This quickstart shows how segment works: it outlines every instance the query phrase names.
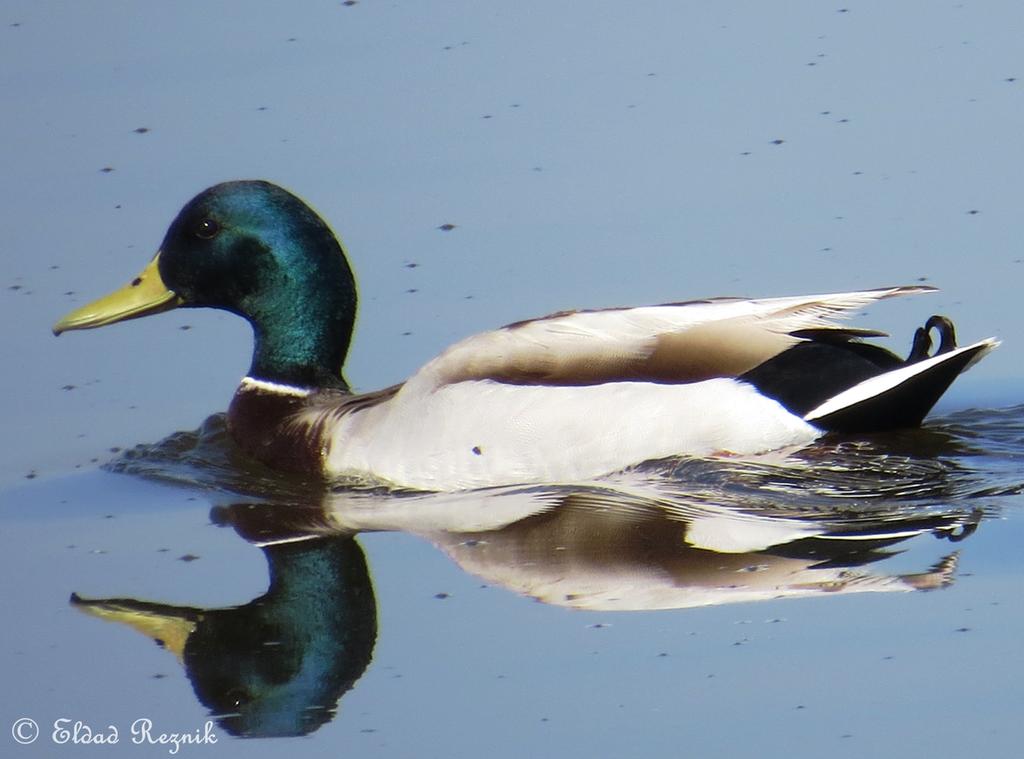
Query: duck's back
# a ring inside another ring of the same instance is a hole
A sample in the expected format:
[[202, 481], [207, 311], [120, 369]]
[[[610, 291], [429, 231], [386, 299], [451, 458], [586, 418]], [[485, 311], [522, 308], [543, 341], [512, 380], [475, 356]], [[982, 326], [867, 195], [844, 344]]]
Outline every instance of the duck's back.
[[[643, 461], [676, 455], [751, 454], [810, 442], [829, 428], [811, 421], [787, 399], [766, 390], [779, 376], [770, 366], [795, 348], [814, 344], [832, 348], [815, 362], [837, 363], [831, 374], [850, 381], [838, 385], [854, 407], [873, 391], [853, 391], [867, 380], [895, 372], [893, 382], [877, 391], [891, 393], [914, 377], [942, 374], [928, 365], [907, 369], [907, 362], [883, 349], [858, 342], [858, 338], [879, 333], [838, 327], [834, 320], [844, 312], [885, 297], [927, 291], [912, 287], [842, 294], [743, 301], [731, 299], [635, 308], [558, 314], [470, 337], [447, 350], [389, 396], [372, 400], [351, 413], [334, 414], [327, 425], [328, 411], [308, 411], [304, 421], [330, 430], [324, 445], [324, 468], [331, 475], [357, 474], [412, 488], [449, 490], [529, 482], [565, 482], [593, 478]], [[948, 359], [927, 359], [945, 367], [941, 389], [994, 344], [983, 341]], [[790, 396], [800, 376], [782, 383]], [[811, 371], [808, 392], [820, 384]]]

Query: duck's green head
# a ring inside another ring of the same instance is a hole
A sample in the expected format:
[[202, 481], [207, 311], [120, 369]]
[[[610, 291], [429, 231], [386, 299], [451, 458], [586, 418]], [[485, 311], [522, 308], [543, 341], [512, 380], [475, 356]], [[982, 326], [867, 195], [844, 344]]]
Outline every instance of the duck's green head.
[[68, 330], [93, 328], [178, 307], [214, 307], [244, 316], [253, 326], [256, 342], [250, 375], [262, 379], [302, 386], [331, 387], [344, 386], [341, 369], [350, 340], [356, 312], [356, 290], [353, 275], [338, 240], [323, 220], [305, 202], [278, 186], [262, 181], [239, 181], [220, 184], [205, 190], [187, 203], [169, 227], [160, 250], [148, 266], [130, 284], [65, 316], [54, 328], [55, 335]]

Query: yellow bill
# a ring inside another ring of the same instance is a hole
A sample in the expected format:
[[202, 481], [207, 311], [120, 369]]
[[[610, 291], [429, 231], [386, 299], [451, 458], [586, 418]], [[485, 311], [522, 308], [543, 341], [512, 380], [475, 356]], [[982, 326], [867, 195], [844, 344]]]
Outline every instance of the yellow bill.
[[189, 607], [176, 607], [130, 599], [85, 599], [73, 593], [70, 600], [72, 606], [94, 617], [127, 625], [150, 638], [174, 654], [179, 660], [183, 660], [185, 646], [189, 636], [193, 633], [202, 617], [200, 610]]
[[64, 316], [53, 328], [54, 335], [59, 335], [64, 331], [95, 328], [125, 320], [162, 312], [178, 307], [182, 304], [181, 298], [164, 284], [158, 270], [159, 253], [131, 283], [112, 293], [77, 309]]

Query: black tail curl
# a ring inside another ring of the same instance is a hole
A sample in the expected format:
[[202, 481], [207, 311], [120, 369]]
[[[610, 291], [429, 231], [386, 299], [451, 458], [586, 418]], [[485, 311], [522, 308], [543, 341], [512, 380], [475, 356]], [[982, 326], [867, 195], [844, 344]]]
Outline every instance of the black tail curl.
[[[934, 315], [915, 331], [909, 355], [904, 359], [885, 348], [851, 337], [837, 340], [834, 336], [817, 339], [813, 332], [807, 332], [804, 340], [738, 378], [751, 383], [763, 394], [776, 400], [794, 414], [802, 417], [829, 399], [867, 379], [952, 351], [957, 347], [954, 323], [946, 316]], [[877, 397], [814, 420], [814, 424], [829, 431], [866, 432], [917, 426], [952, 381], [970, 362], [972, 355], [964, 355], [962, 359], [946, 363], [908, 381]], [[932, 336], [933, 331], [939, 340], [937, 349]]]
[[[911, 351], [907, 358], [906, 363], [911, 364], [935, 355], [947, 353], [957, 347], [955, 327], [952, 321], [947, 317], [939, 315], [932, 315], [927, 321], [924, 327], [917, 328], [913, 340]], [[932, 329], [937, 331], [940, 342], [937, 350], [933, 355], [931, 352], [933, 345], [931, 334]]]

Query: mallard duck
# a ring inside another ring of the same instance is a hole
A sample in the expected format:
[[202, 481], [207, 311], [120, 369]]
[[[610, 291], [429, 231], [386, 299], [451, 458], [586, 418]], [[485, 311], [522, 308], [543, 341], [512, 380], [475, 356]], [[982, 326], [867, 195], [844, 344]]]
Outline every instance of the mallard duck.
[[356, 314], [356, 284], [343, 249], [328, 225], [300, 198], [266, 181], [233, 181], [212, 186], [187, 203], [170, 226], [157, 255], [129, 285], [63, 317], [53, 332], [92, 328], [185, 306], [222, 308], [248, 319], [256, 339], [251, 366], [230, 403], [227, 425], [241, 449], [272, 467], [338, 478], [352, 476], [406, 489], [455, 490], [519, 483], [580, 481], [646, 461], [673, 456], [748, 455], [809, 443], [829, 432], [866, 432], [918, 425], [953, 380], [998, 344], [993, 338], [957, 348], [952, 322], [937, 315], [916, 331], [907, 359], [863, 340], [884, 333], [840, 326], [839, 317], [883, 298], [929, 292], [930, 286], [903, 286], [857, 292], [747, 300], [723, 298], [640, 307], [561, 312], [468, 337], [442, 352], [402, 384], [365, 394], [353, 393], [342, 372]]

